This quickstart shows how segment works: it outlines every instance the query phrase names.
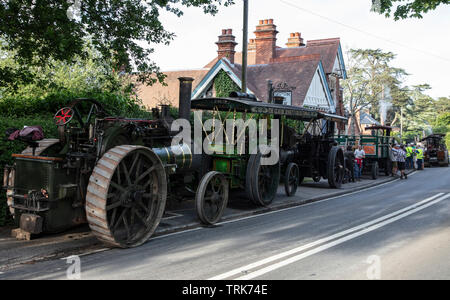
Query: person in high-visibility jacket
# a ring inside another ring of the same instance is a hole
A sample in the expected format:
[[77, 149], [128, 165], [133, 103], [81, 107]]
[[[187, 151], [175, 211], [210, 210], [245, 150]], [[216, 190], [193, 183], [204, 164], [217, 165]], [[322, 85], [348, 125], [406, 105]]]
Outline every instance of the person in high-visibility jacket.
[[424, 155], [424, 151], [422, 147], [420, 146], [416, 149], [416, 153], [417, 159], [418, 170], [423, 170]]
[[414, 156], [413, 151], [412, 144], [408, 144], [408, 146], [406, 148], [406, 169], [412, 169], [414, 165], [413, 156]]

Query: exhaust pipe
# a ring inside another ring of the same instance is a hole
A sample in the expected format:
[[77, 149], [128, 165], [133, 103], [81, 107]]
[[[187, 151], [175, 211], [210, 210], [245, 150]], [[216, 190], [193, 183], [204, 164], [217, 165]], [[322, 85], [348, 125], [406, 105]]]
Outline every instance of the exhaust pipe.
[[185, 119], [189, 121], [190, 121], [191, 105], [192, 83], [195, 79], [188, 77], [181, 77], [177, 79], [180, 81], [179, 106], [179, 118], [181, 119]]

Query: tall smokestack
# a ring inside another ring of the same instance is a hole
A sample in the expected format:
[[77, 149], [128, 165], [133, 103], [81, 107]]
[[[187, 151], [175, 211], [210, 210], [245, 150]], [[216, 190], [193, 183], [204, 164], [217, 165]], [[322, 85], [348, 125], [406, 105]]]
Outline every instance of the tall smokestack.
[[180, 81], [179, 106], [179, 118], [182, 119], [190, 120], [191, 106], [192, 84], [192, 83], [195, 79], [188, 77], [181, 77], [177, 79]]

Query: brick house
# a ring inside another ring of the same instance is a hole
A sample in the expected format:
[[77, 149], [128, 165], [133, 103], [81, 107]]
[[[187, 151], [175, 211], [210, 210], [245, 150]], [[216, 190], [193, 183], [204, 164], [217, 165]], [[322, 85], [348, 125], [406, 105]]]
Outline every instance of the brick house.
[[[283, 97], [286, 105], [302, 106], [328, 112], [344, 115], [343, 90], [340, 85], [340, 80], [346, 78], [346, 71], [340, 42], [340, 38], [304, 41], [300, 33], [292, 33], [289, 38], [284, 48], [277, 45], [277, 28], [272, 19], [260, 21], [255, 30], [255, 38], [250, 39], [248, 46], [248, 75], [247, 92], [253, 94], [261, 101], [268, 101], [269, 97], [268, 81], [270, 80], [275, 89], [274, 95]], [[154, 106], [163, 102], [176, 106], [178, 102], [178, 83], [177, 78], [189, 76], [194, 78], [192, 99], [215, 96], [215, 79], [219, 72], [224, 71], [237, 86], [241, 88], [242, 53], [234, 51], [237, 43], [231, 29], [224, 29], [216, 43], [218, 47], [217, 57], [200, 69], [169, 72], [164, 72], [167, 76], [166, 82], [168, 86], [158, 84], [151, 87], [142, 87], [139, 92], [139, 96], [147, 106]]]

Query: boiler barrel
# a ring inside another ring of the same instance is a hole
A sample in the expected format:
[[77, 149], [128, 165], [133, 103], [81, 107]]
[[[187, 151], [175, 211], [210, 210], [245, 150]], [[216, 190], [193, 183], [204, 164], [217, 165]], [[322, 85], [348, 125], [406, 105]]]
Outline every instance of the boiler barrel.
[[199, 165], [198, 161], [201, 157], [193, 154], [190, 146], [186, 144], [181, 144], [183, 145], [178, 145], [169, 147], [161, 148], [152, 148], [153, 152], [160, 158], [164, 165], [177, 165], [177, 171], [182, 170], [189, 170], [197, 168]]

